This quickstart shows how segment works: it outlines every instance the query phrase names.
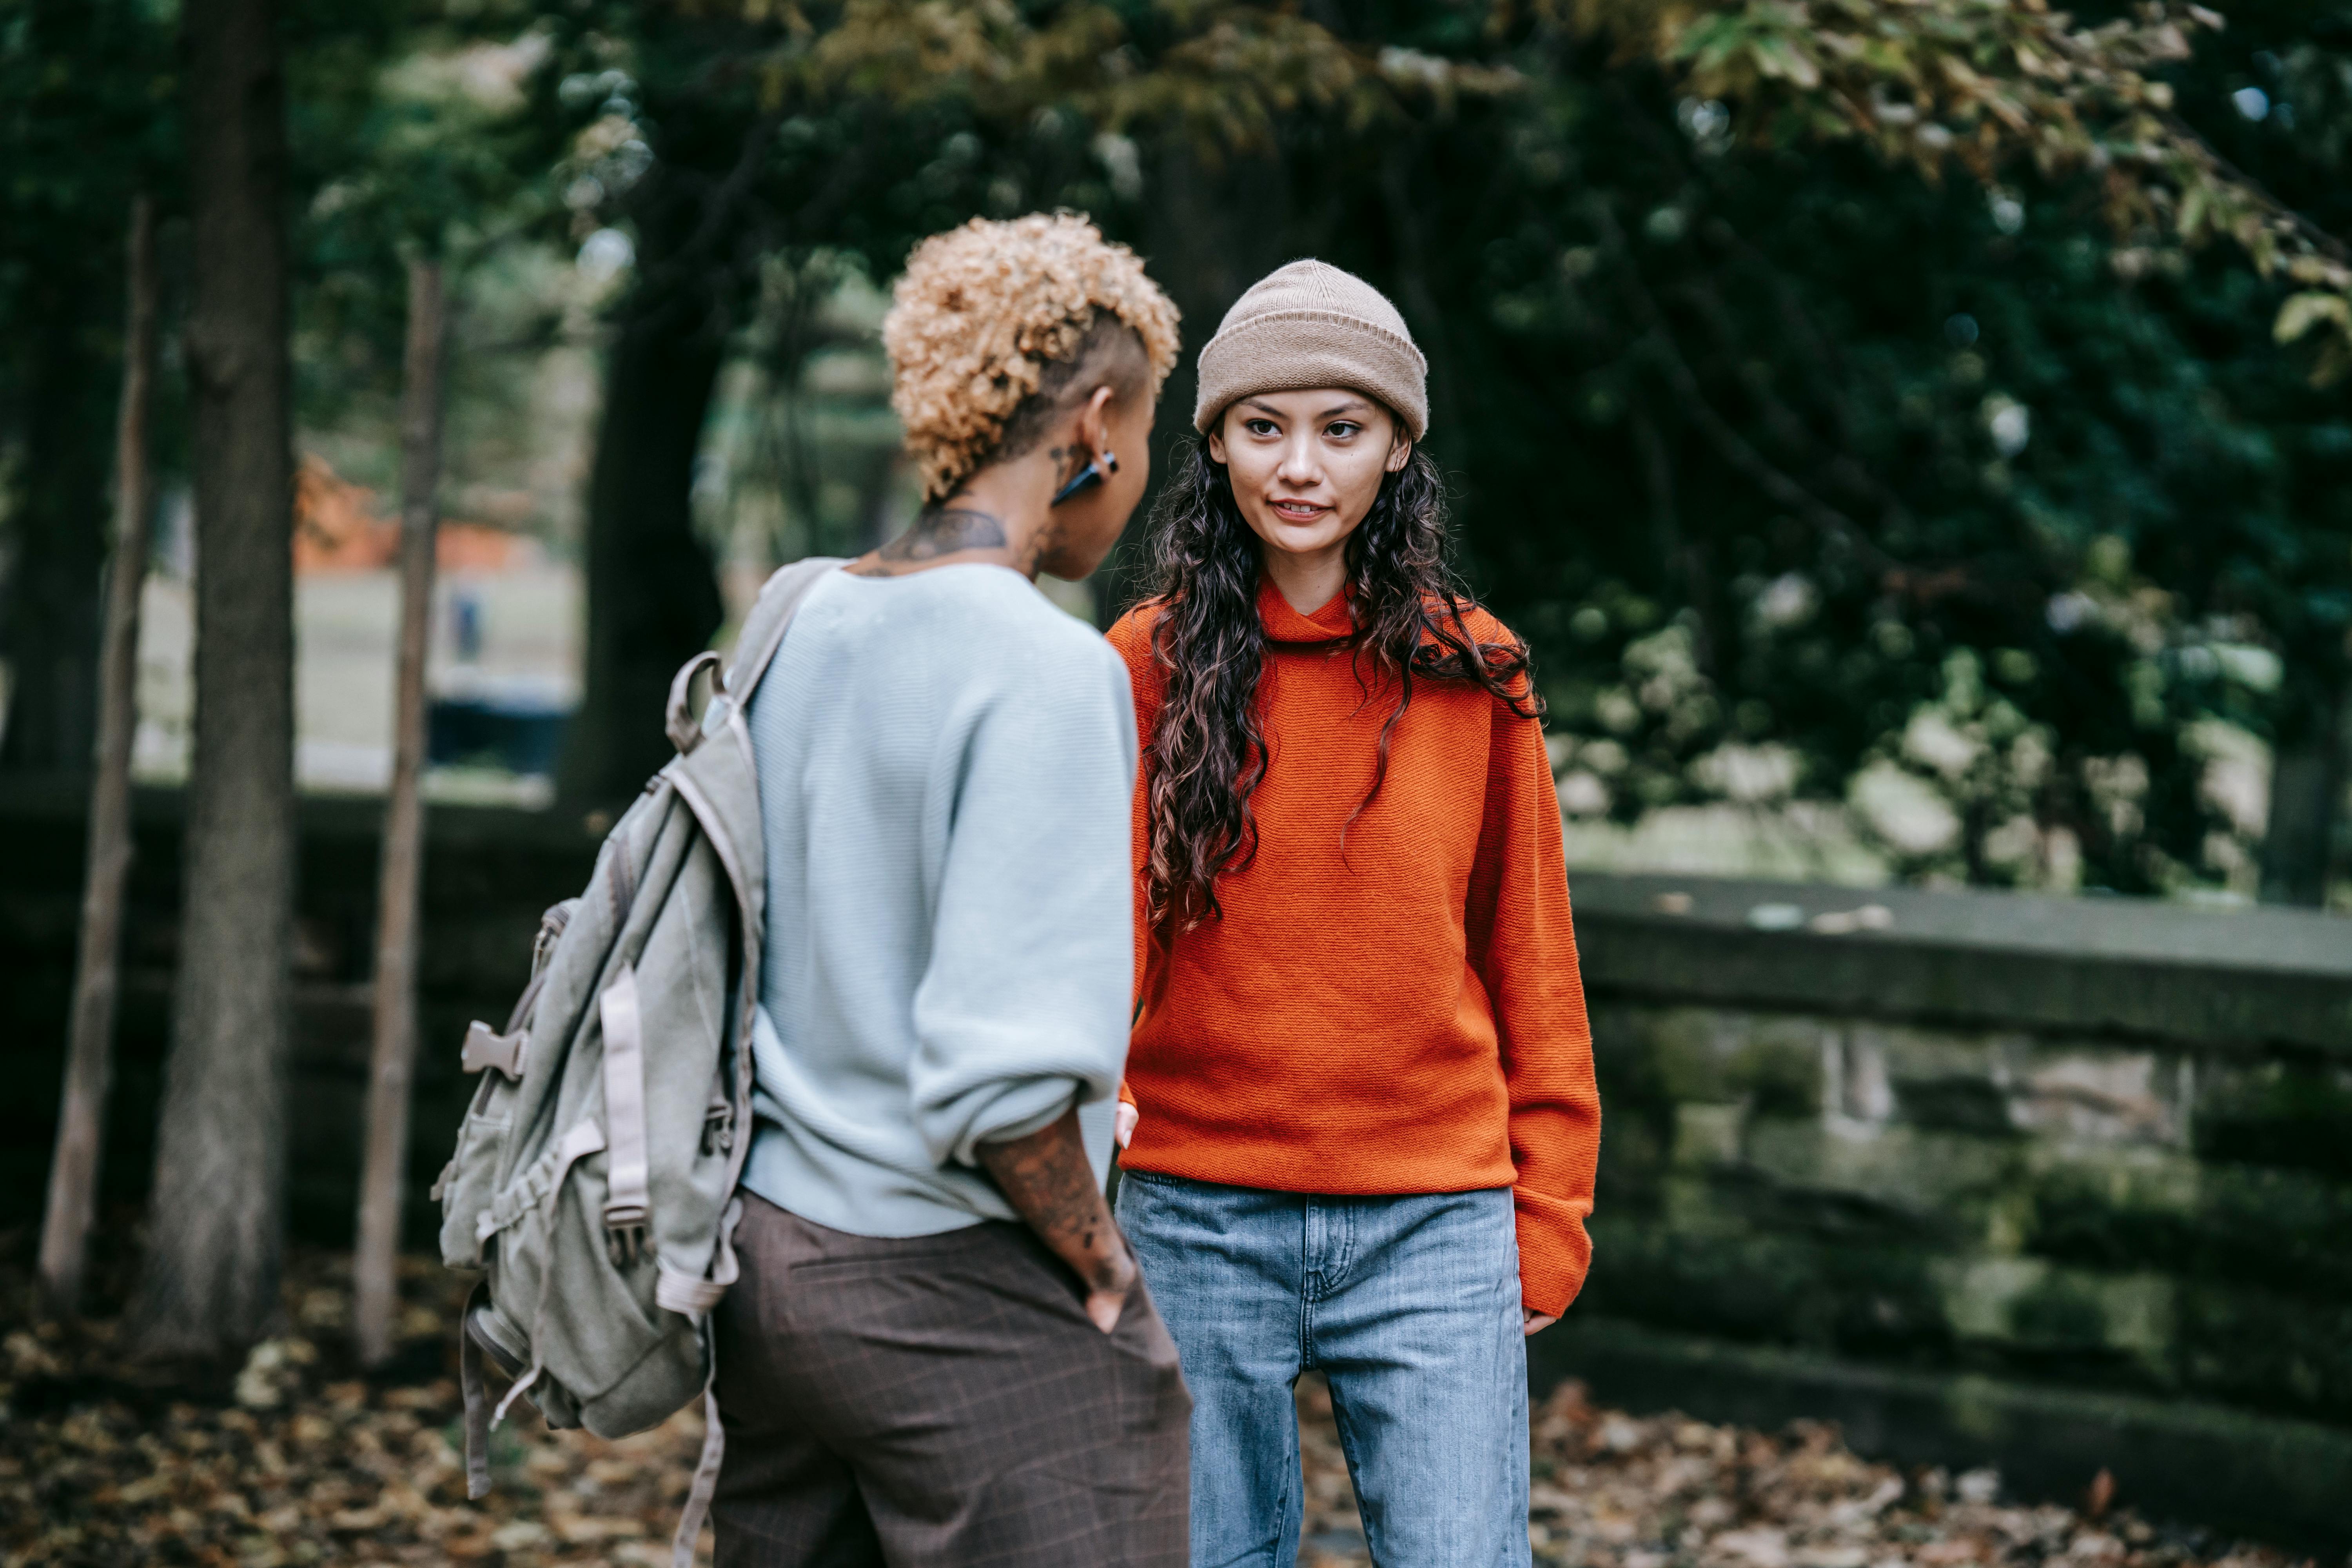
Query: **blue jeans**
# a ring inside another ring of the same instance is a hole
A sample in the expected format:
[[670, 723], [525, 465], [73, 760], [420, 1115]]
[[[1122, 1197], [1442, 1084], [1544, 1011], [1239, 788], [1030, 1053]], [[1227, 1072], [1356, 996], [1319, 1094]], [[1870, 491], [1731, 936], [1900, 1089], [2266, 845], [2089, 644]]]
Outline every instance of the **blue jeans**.
[[1528, 1435], [1525, 1352], [1512, 1194], [1507, 1188], [1430, 1195], [1336, 1197], [1226, 1186], [1142, 1173], [1125, 1174], [1117, 1212], [1174, 1339], [1192, 1398], [1192, 1568], [1294, 1568], [1299, 1546], [1303, 1489], [1293, 1387], [1304, 1369], [1325, 1373], [1370, 1551], [1380, 1568], [1523, 1568], [1528, 1563]]

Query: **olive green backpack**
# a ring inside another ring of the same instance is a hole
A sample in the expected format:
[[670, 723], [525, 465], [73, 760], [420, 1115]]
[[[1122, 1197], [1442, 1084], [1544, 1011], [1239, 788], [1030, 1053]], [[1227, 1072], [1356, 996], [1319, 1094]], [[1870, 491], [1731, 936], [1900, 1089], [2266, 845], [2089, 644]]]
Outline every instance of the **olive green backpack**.
[[[701, 1460], [674, 1544], [677, 1568], [688, 1565], [723, 1451], [708, 1315], [737, 1275], [731, 1236], [741, 1208], [735, 1192], [751, 1136], [751, 1025], [761, 973], [765, 867], [757, 780], [744, 710], [805, 592], [839, 561], [814, 559], [777, 572], [747, 617], [732, 668], [720, 679], [718, 654], [700, 654], [678, 672], [670, 690], [667, 730], [677, 751], [608, 834], [585, 891], [547, 911], [533, 956], [531, 975], [503, 1032], [478, 1021], [467, 1030], [462, 1063], [483, 1077], [436, 1194], [445, 1208], [440, 1247], [449, 1268], [480, 1271], [459, 1333], [469, 1495], [488, 1492], [487, 1432], [519, 1397], [528, 1396], [553, 1427], [580, 1426], [610, 1438], [654, 1426], [700, 1395], [709, 1426]], [[715, 695], [698, 724], [688, 703], [693, 678], [709, 669]], [[493, 1412], [484, 1382], [485, 1359], [514, 1381]]]

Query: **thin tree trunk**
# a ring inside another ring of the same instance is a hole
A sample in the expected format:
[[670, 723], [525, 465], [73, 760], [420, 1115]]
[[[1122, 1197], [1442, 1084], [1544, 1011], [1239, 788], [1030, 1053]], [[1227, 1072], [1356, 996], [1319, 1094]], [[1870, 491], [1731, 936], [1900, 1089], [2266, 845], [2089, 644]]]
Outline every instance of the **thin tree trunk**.
[[2314, 907], [2325, 904], [2331, 871], [2335, 837], [2352, 764], [2352, 690], [2322, 694], [2301, 732], [2278, 746], [2273, 761], [2267, 827], [2263, 847], [2261, 898], [2267, 902]]
[[181, 45], [192, 224], [192, 297], [184, 339], [191, 374], [196, 524], [195, 724], [187, 812], [184, 908], [145, 1260], [132, 1316], [135, 1351], [152, 1359], [217, 1359], [265, 1334], [276, 1321], [285, 1209], [286, 1085], [296, 820], [293, 773], [291, 499], [283, 82], [272, 0], [184, 0]]
[[394, 757], [383, 836], [373, 989], [372, 1059], [354, 1267], [354, 1325], [361, 1360], [373, 1367], [389, 1359], [394, 1348], [398, 1257], [415, 1039], [415, 984], [424, 830], [420, 784], [426, 734], [425, 679], [434, 569], [440, 456], [444, 300], [441, 266], [434, 260], [411, 263], [402, 421], [403, 467], [402, 612], [395, 704]]
[[89, 825], [85, 887], [68, 1058], [39, 1255], [40, 1283], [45, 1308], [58, 1317], [70, 1316], [78, 1310], [96, 1196], [110, 1074], [124, 889], [132, 853], [130, 773], [135, 722], [136, 654], [152, 488], [148, 449], [157, 304], [153, 202], [143, 193], [131, 205], [124, 369], [117, 426], [115, 535], [105, 604], [100, 670], [97, 765]]
[[1724, 674], [1719, 666], [1726, 644], [1715, 580], [1705, 542], [1685, 536], [1676, 500], [1675, 474], [1672, 455], [1655, 421], [1641, 399], [1634, 400], [1630, 412], [1629, 425], [1650, 505], [1652, 533], [1664, 556], [1667, 570], [1678, 578], [1697, 616], [1697, 631], [1693, 657], [1701, 673], [1715, 680]]

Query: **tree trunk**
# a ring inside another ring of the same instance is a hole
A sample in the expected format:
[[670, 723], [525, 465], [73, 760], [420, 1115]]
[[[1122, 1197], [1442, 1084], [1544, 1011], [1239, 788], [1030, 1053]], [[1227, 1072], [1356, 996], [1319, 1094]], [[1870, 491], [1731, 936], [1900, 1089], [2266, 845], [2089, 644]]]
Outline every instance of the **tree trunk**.
[[1154, 163], [1138, 247], [1149, 258], [1151, 275], [1181, 311], [1185, 347], [1161, 392], [1150, 440], [1151, 479], [1139, 510], [1111, 555], [1089, 583], [1100, 624], [1106, 626], [1150, 590], [1148, 521], [1175, 453], [1194, 437], [1192, 420], [1197, 387], [1197, 353], [1243, 291], [1284, 261], [1314, 249], [1301, 244], [1291, 185], [1279, 155], [1235, 155], [1213, 161], [1181, 135], [1169, 138]]
[[[626, 312], [609, 353], [604, 400], [588, 500], [586, 668], [583, 700], [566, 742], [560, 790], [566, 802], [593, 807], [627, 801], [671, 755], [663, 720], [669, 682], [680, 664], [706, 647], [724, 618], [714, 561], [694, 527], [690, 500], [694, 466], [725, 350], [724, 307], [693, 279], [667, 299], [642, 300]], [[640, 275], [662, 271], [658, 226], [647, 227]]]
[[11, 529], [17, 551], [9, 585], [6, 647], [12, 672], [5, 729], [0, 731], [0, 766], [17, 773], [88, 777], [95, 749], [108, 471], [111, 366], [90, 341], [110, 335], [104, 319], [114, 269], [62, 235], [52, 247], [35, 247], [27, 260], [21, 337], [11, 344], [27, 371], [23, 430], [26, 462]]
[[[629, 207], [636, 226], [636, 276], [606, 360], [604, 399], [587, 506], [587, 611], [584, 692], [566, 741], [558, 793], [568, 805], [598, 807], [625, 803], [672, 754], [663, 728], [668, 685], [678, 666], [706, 647], [725, 617], [713, 552], [695, 529], [691, 502], [695, 465], [740, 296], [780, 239], [758, 198], [757, 183], [782, 111], [773, 108], [747, 124], [693, 92], [655, 107], [665, 126], [656, 162], [630, 190]], [[860, 188], [855, 157], [842, 165], [837, 200]], [[823, 222], [819, 203], [803, 215], [814, 228]]]
[[406, 1169], [411, 1082], [415, 1046], [415, 983], [424, 826], [420, 786], [426, 735], [425, 679], [434, 572], [440, 458], [443, 321], [442, 270], [437, 261], [411, 263], [402, 424], [403, 460], [402, 614], [396, 683], [394, 753], [383, 837], [373, 989], [372, 1059], [354, 1267], [354, 1327], [361, 1360], [373, 1367], [389, 1359], [394, 1347], [401, 1208]]
[[149, 440], [157, 302], [153, 202], [143, 194], [132, 200], [130, 216], [124, 372], [117, 425], [117, 486], [114, 541], [106, 592], [103, 644], [100, 665], [97, 774], [92, 793], [76, 981], [64, 1085], [39, 1255], [40, 1285], [45, 1310], [62, 1318], [78, 1310], [96, 1194], [111, 1065], [124, 888], [131, 858], [130, 772], [135, 724], [136, 654], [152, 490]]
[[2331, 693], [2321, 697], [2303, 730], [2282, 740], [2273, 759], [2267, 826], [2262, 850], [2262, 899], [2267, 902], [2318, 908], [2326, 902], [2336, 830], [2352, 767], [2352, 693]]
[[291, 502], [283, 85], [272, 0], [187, 0], [183, 8], [182, 60], [192, 216], [192, 294], [185, 342], [191, 374], [196, 524], [195, 722], [186, 824], [184, 903], [144, 1268], [133, 1310], [133, 1345], [150, 1358], [219, 1358], [265, 1333], [275, 1318], [284, 1217], [289, 970], [296, 829], [293, 783]]

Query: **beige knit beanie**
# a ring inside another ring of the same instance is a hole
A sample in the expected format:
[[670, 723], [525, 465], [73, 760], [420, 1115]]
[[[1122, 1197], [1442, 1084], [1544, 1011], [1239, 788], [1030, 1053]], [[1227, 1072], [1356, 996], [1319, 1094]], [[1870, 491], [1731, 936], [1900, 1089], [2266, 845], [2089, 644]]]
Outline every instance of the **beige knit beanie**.
[[1342, 268], [1304, 258], [1280, 268], [1245, 291], [1226, 313], [1218, 331], [1200, 353], [1194, 425], [1203, 434], [1236, 399], [1257, 393], [1334, 386], [1359, 391], [1379, 399], [1400, 416], [1415, 442], [1423, 437], [1427, 424], [1426, 363], [1399, 311], [1379, 290]]

